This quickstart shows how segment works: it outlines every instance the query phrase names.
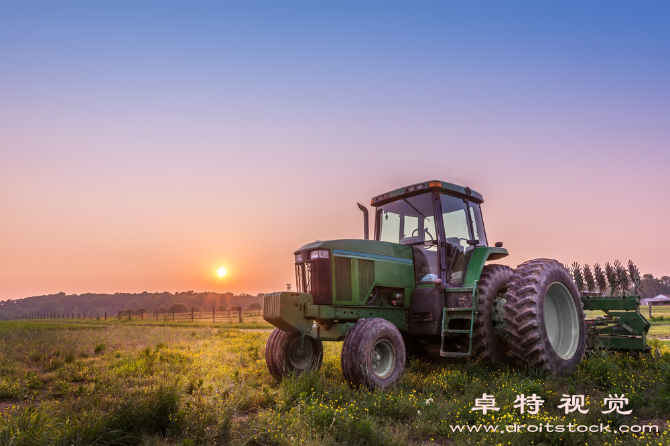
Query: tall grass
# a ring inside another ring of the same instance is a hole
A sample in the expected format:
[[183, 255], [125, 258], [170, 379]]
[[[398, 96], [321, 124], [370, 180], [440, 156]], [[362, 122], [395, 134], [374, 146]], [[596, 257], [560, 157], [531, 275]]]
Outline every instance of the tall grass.
[[[0, 445], [264, 445], [497, 444], [524, 445], [531, 444], [647, 444], [651, 442], [668, 444], [670, 437], [665, 432], [658, 436], [630, 434], [548, 433], [501, 434], [452, 432], [451, 425], [487, 423], [504, 424], [566, 423], [624, 425], [651, 423], [665, 427], [670, 416], [670, 349], [665, 342], [651, 340], [654, 353], [639, 356], [603, 351], [587, 356], [576, 372], [558, 378], [533, 370], [475, 360], [411, 361], [402, 380], [390, 389], [376, 392], [347, 386], [340, 369], [341, 343], [325, 343], [324, 361], [320, 371], [276, 380], [268, 374], [264, 359], [264, 348], [269, 332], [243, 332], [233, 328], [202, 326], [118, 324], [97, 325], [8, 323], [0, 323]], [[603, 398], [615, 394], [627, 394], [631, 416], [601, 414]], [[522, 414], [513, 406], [517, 394], [537, 395], [546, 401], [538, 415]], [[584, 394], [590, 412], [566, 414], [557, 408], [564, 394]], [[501, 411], [485, 415], [470, 410], [482, 393], [493, 394]]]

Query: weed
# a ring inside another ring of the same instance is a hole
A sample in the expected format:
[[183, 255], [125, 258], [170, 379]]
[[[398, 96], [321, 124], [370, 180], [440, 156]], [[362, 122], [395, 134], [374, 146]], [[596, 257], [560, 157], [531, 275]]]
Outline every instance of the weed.
[[36, 372], [32, 371], [30, 371], [26, 373], [25, 377], [26, 387], [29, 389], [41, 389], [44, 385], [42, 381], [41, 382]]

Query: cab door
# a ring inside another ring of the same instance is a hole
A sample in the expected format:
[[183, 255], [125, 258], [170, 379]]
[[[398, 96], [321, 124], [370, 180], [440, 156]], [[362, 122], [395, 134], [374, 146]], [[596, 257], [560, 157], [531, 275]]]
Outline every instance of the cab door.
[[441, 219], [443, 234], [445, 245], [445, 259], [446, 279], [447, 283], [453, 286], [459, 286], [463, 284], [465, 277], [467, 265], [471, 254], [475, 247], [479, 244], [479, 240], [475, 239], [473, 233], [471, 216], [467, 201], [462, 198], [445, 194], [440, 194]]

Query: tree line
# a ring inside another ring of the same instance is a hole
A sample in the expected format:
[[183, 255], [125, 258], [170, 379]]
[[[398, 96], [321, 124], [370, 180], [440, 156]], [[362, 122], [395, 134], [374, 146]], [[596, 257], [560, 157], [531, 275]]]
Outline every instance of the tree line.
[[161, 313], [173, 312], [210, 311], [214, 308], [218, 311], [257, 310], [262, 308], [264, 293], [255, 295], [244, 294], [236, 295], [232, 293], [198, 292], [191, 291], [171, 293], [169, 292], [151, 293], [145, 291], [141, 293], [125, 293], [103, 294], [90, 293], [80, 294], [67, 294], [63, 292], [55, 294], [29, 297], [21, 299], [0, 301], [0, 320], [7, 320], [19, 317], [24, 317], [45, 314], [90, 314], [94, 315], [107, 313], [109, 315], [130, 311], [133, 315], [141, 312], [150, 313], [157, 311]]

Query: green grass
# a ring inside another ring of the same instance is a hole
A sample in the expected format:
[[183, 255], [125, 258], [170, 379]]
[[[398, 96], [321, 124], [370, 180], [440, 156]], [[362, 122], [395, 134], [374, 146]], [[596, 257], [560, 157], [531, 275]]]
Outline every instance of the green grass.
[[[341, 343], [325, 343], [324, 363], [320, 371], [277, 381], [268, 374], [263, 357], [268, 325], [259, 323], [240, 326], [260, 331], [241, 331], [225, 323], [76, 321], [66, 322], [0, 322], [0, 445], [191, 445], [202, 444], [281, 445], [297, 444], [318, 445], [492, 444], [597, 445], [669, 444], [670, 434], [657, 435], [574, 433], [453, 433], [449, 425], [489, 423], [500, 424], [604, 424], [613, 426], [655, 423], [665, 430], [670, 414], [670, 347], [667, 342], [651, 340], [656, 353], [638, 356], [603, 352], [586, 358], [576, 372], [557, 378], [536, 371], [472, 360], [410, 363], [401, 382], [390, 390], [374, 392], [350, 388], [343, 380], [340, 365]], [[602, 399], [614, 393], [627, 395], [632, 415], [601, 415]], [[537, 415], [521, 414], [513, 407], [516, 394], [539, 395], [546, 403]], [[557, 408], [563, 394], [585, 394], [589, 414], [567, 414]], [[494, 394], [501, 411], [484, 415], [469, 410], [483, 393]]]

